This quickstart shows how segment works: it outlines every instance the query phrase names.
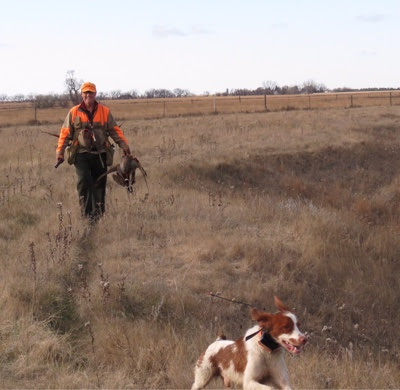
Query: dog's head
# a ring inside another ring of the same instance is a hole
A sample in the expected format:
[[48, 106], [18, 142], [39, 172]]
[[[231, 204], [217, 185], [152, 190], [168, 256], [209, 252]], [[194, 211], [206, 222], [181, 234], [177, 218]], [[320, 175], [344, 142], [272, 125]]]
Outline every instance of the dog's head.
[[283, 304], [279, 298], [275, 296], [275, 304], [279, 311], [279, 312], [273, 314], [254, 308], [251, 310], [252, 319], [258, 322], [259, 326], [267, 333], [281, 346], [289, 352], [295, 355], [300, 353], [308, 338], [299, 330], [299, 323], [296, 316], [287, 306]]

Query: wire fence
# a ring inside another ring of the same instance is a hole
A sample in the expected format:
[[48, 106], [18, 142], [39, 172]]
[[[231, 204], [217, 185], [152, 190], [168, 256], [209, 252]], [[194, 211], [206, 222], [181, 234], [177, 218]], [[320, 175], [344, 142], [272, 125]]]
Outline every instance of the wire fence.
[[394, 92], [359, 93], [349, 94], [344, 93], [332, 94], [292, 95], [238, 96], [216, 97], [205, 97], [170, 99], [157, 99], [114, 101], [105, 102], [117, 116], [123, 117], [128, 114], [130, 118], [146, 118], [169, 117], [188, 115], [245, 112], [279, 111], [288, 110], [340, 108], [350, 108], [355, 107], [400, 105], [400, 91]]
[[[390, 91], [386, 92], [330, 93], [303, 95], [280, 95], [248, 96], [193, 97], [156, 99], [110, 100], [102, 102], [112, 110], [114, 117], [120, 120], [157, 118], [225, 113], [245, 113], [293, 110], [305, 110], [318, 109], [386, 106], [400, 105], [400, 91]], [[37, 108], [34, 102], [23, 102], [19, 103], [0, 103], [0, 126], [20, 124], [55, 123], [61, 123], [67, 114], [68, 108], [62, 107], [55, 107], [43, 109]]]

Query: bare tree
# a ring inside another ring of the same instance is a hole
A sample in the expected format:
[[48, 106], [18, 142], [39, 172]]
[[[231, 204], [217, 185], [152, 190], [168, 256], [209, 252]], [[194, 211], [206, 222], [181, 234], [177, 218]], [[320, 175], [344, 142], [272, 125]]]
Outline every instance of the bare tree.
[[120, 99], [121, 97], [121, 90], [113, 90], [110, 92], [111, 98], [112, 99]]
[[146, 90], [144, 94], [145, 97], [148, 98], [155, 98], [156, 96], [155, 97], [156, 93], [156, 90], [154, 89], [149, 89], [151, 90]]
[[25, 100], [25, 96], [22, 94], [16, 94], [18, 95], [13, 95], [15, 96], [11, 97], [11, 101], [17, 102], [21, 102]]
[[323, 84], [319, 84], [317, 83], [313, 80], [308, 80], [304, 82], [302, 89], [303, 92], [307, 94], [317, 93], [324, 92], [327, 90], [326, 86]]
[[132, 99], [136, 99], [139, 98], [139, 94], [136, 90], [132, 90], [128, 93], [130, 94]]
[[65, 84], [67, 89], [66, 91], [69, 95], [72, 102], [75, 106], [81, 102], [81, 96], [79, 92], [80, 86], [82, 84], [82, 80], [78, 81], [75, 76], [75, 71], [73, 70], [68, 70], [66, 74]]
[[189, 91], [186, 89], [176, 88], [173, 91], [173, 95], [174, 93], [175, 97], [186, 97], [191, 95], [190, 91]]
[[274, 94], [278, 86], [276, 82], [275, 81], [267, 80], [262, 83], [262, 85], [265, 91], [265, 94], [270, 95]]
[[111, 99], [110, 94], [106, 92], [98, 92], [96, 96], [98, 100], [106, 100]]

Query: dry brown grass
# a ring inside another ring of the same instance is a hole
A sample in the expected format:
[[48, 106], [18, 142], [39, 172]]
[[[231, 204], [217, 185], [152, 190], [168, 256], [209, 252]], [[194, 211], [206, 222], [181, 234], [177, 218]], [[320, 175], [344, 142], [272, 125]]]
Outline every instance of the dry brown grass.
[[[103, 102], [112, 109], [113, 114], [120, 122], [135, 119], [153, 119], [158, 118], [229, 113], [251, 113], [269, 111], [285, 111], [335, 108], [345, 108], [400, 105], [400, 91], [388, 91], [386, 92], [331, 93], [306, 95], [248, 96], [241, 97], [237, 96], [204, 97], [198, 96], [182, 98], [113, 100]], [[47, 109], [34, 109], [34, 103], [24, 102], [17, 103], [0, 103], [0, 126], [36, 124], [36, 120], [40, 124], [56, 123], [61, 124], [64, 120], [67, 109], [58, 107]]]
[[0, 249], [2, 256], [0, 310], [0, 388], [189, 388], [193, 379], [193, 367], [198, 356], [222, 329], [229, 337], [238, 338], [251, 323], [247, 308], [208, 297], [211, 290], [273, 311], [273, 293], [296, 309], [304, 330], [310, 333], [310, 343], [302, 356], [287, 359], [294, 388], [398, 388], [400, 350], [396, 330], [400, 309], [398, 289], [400, 169], [400, 109], [385, 107], [217, 115], [146, 120], [125, 120], [124, 131], [149, 175], [150, 194], [146, 197], [146, 188], [139, 174], [134, 196], [109, 180], [106, 215], [93, 229], [79, 216], [74, 169], [65, 164], [54, 170], [55, 139], [40, 131], [59, 131], [50, 126], [9, 126], [0, 129], [5, 145], [0, 163]]

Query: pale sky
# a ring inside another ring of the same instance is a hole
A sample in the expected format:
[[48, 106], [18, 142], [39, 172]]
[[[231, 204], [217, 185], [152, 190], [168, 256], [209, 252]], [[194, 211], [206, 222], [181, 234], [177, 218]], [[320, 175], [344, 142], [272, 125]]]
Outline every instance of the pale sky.
[[94, 82], [100, 92], [136, 90], [140, 94], [151, 88], [186, 89], [195, 94], [222, 92], [226, 90], [240, 88], [255, 89], [267, 81], [273, 81], [280, 85], [300, 85], [309, 80], [323, 84], [330, 89], [344, 86], [354, 88], [382, 87], [400, 88], [400, 60], [399, 56], [400, 18], [400, 0], [117, 0], [10, 0], [0, 0], [0, 95], [62, 93], [65, 89], [64, 83], [67, 70], [75, 70], [76, 79]]

